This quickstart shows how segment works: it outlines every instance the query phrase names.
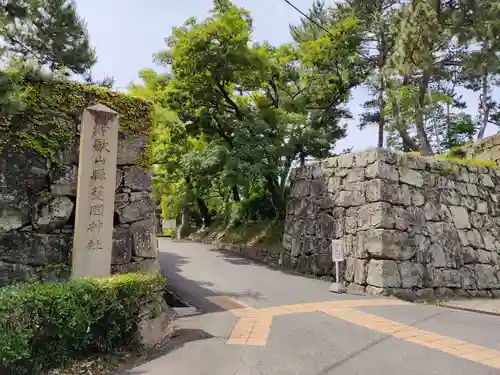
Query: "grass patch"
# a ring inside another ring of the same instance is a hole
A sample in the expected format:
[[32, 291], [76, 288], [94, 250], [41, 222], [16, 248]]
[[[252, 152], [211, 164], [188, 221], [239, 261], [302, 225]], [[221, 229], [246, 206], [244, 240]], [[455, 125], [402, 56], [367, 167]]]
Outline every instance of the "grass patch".
[[460, 154], [455, 151], [449, 154], [445, 154], [425, 157], [427, 156], [421, 156], [420, 152], [410, 152], [406, 155], [414, 156], [418, 156], [428, 158], [433, 158], [439, 160], [443, 160], [458, 164], [467, 165], [478, 167], [499, 168], [499, 167], [495, 161], [478, 159], [476, 158], [459, 157]]
[[214, 223], [207, 229], [197, 232], [192, 235], [193, 239], [206, 240], [217, 242], [232, 244], [237, 244], [246, 245], [250, 247], [263, 247], [267, 248], [281, 246], [281, 242], [284, 222], [276, 220], [265, 220], [256, 222], [249, 222], [233, 227], [228, 227], [220, 223]]

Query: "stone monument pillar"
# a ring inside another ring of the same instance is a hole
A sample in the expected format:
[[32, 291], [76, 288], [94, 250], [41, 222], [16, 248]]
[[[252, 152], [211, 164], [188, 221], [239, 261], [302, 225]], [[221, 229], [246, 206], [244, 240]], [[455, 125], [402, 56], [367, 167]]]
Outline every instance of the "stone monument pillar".
[[72, 261], [72, 278], [109, 276], [111, 270], [113, 223], [115, 195], [119, 114], [100, 103], [84, 109], [81, 126], [79, 164], [76, 209], [74, 243]]

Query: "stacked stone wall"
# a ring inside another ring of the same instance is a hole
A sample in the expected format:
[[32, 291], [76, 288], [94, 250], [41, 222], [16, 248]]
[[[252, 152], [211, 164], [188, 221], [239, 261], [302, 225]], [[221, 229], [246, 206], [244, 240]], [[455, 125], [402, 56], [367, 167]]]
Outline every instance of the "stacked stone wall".
[[500, 165], [500, 134], [499, 134], [486, 138], [476, 143], [466, 150], [465, 150], [469, 158], [476, 158], [482, 160], [492, 161]]
[[341, 275], [349, 291], [372, 294], [395, 295], [409, 299], [456, 295], [479, 296], [500, 296], [500, 204], [500, 169], [474, 166], [375, 149], [355, 154], [346, 154], [297, 169], [292, 175], [292, 197], [288, 202], [281, 264], [304, 273], [333, 276], [334, 270], [331, 258], [331, 240], [340, 240], [346, 257]]
[[[158, 269], [155, 208], [153, 199], [151, 175], [143, 166], [147, 157], [149, 130], [149, 110], [140, 99], [135, 99], [107, 91], [84, 87], [75, 87], [72, 83], [69, 88], [82, 94], [83, 100], [77, 102], [79, 106], [71, 109], [71, 113], [49, 107], [54, 101], [53, 97], [40, 96], [39, 106], [46, 109], [45, 123], [34, 125], [33, 117], [24, 118], [21, 130], [25, 128], [42, 132], [62, 123], [69, 133], [68, 142], [55, 150], [55, 159], [27, 146], [14, 137], [4, 139], [0, 144], [0, 287], [17, 281], [34, 280], [56, 280], [68, 278], [70, 274], [77, 188], [80, 117], [85, 107], [101, 102], [114, 109], [119, 111], [127, 126], [120, 126], [117, 165], [112, 271], [116, 273], [140, 270]], [[131, 124], [131, 117], [123, 114], [123, 102], [135, 115], [136, 124]], [[55, 92], [54, 86], [49, 84], [47, 90]]]

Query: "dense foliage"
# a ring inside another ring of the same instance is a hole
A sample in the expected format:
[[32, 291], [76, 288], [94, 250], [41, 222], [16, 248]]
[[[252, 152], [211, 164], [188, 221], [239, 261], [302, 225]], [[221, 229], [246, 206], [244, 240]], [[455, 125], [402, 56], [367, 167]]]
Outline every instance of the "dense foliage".
[[165, 281], [160, 275], [148, 275], [139, 273], [115, 276], [107, 279], [81, 280], [58, 284], [21, 284], [0, 289], [0, 373], [8, 375], [38, 374], [47, 369], [86, 355], [100, 353], [108, 353], [138, 344], [138, 324], [140, 320], [141, 308], [149, 303], [162, 298]]
[[[90, 46], [88, 33], [84, 21], [78, 17], [74, 0], [0, 0], [0, 54], [3, 64], [20, 72], [31, 70], [31, 66], [68, 76], [72, 72], [90, 79], [89, 70], [96, 62], [95, 50]], [[3, 68], [0, 72], [0, 113], [5, 116], [23, 110], [22, 101], [17, 100], [17, 87], [16, 76], [9, 73]]]
[[[500, 25], [495, 13], [500, 9], [498, 1], [350, 0], [328, 6], [322, 1], [315, 0], [301, 24], [290, 26], [292, 43], [278, 46], [252, 41], [252, 15], [228, 0], [214, 0], [210, 16], [204, 20], [189, 19], [166, 39], [166, 49], [156, 55], [157, 62], [166, 67], [169, 74], [160, 75], [150, 70], [140, 72], [143, 83], [130, 88], [134, 94], [147, 97], [155, 102], [155, 136], [156, 186], [165, 217], [174, 218], [183, 213], [200, 224], [209, 225], [214, 219], [232, 227], [245, 220], [257, 220], [271, 216], [283, 217], [290, 168], [311, 158], [323, 158], [332, 154], [336, 141], [347, 134], [341, 120], [351, 117], [346, 105], [352, 89], [362, 85], [369, 88], [372, 96], [365, 104], [366, 111], [360, 116], [360, 128], [374, 123], [379, 129], [378, 145], [426, 155], [446, 152], [483, 136], [488, 124], [498, 124], [498, 106], [490, 94], [497, 83], [499, 68], [497, 35]], [[459, 93], [459, 87], [479, 92], [479, 118], [474, 118], [464, 111], [465, 105]]]
[[[76, 135], [76, 126], [85, 107], [99, 103], [103, 104], [120, 113], [121, 132], [126, 134], [130, 139], [149, 132], [149, 119], [152, 104], [148, 101], [122, 93], [112, 91], [103, 87], [90, 86], [71, 81], [63, 77], [43, 76], [40, 72], [14, 69], [7, 69], [6, 74], [15, 86], [15, 100], [22, 110], [8, 113], [0, 113], [0, 147], [4, 141], [13, 144], [17, 144], [24, 148], [32, 150], [51, 161], [57, 160], [57, 156], [68, 154], [72, 152], [77, 141]], [[150, 164], [150, 156], [148, 152], [144, 160], [144, 164]]]

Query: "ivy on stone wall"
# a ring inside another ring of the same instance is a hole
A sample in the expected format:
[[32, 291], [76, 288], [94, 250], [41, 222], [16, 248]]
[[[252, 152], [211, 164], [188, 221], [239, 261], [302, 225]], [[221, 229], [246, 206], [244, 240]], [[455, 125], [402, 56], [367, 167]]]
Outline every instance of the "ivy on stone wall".
[[[120, 132], [129, 135], [144, 135], [149, 134], [151, 122], [151, 103], [141, 98], [134, 97], [124, 93], [114, 92], [106, 88], [86, 85], [71, 81], [58, 79], [49, 79], [31, 75], [26, 75], [18, 86], [20, 91], [15, 95], [23, 104], [22, 109], [16, 113], [0, 116], [0, 143], [7, 141], [12, 142], [19, 147], [30, 149], [52, 161], [56, 159], [57, 153], [74, 146], [77, 140], [78, 130], [84, 108], [99, 103], [103, 104], [116, 111], [120, 114]], [[148, 151], [144, 158], [143, 166], [149, 166], [151, 158]]]

